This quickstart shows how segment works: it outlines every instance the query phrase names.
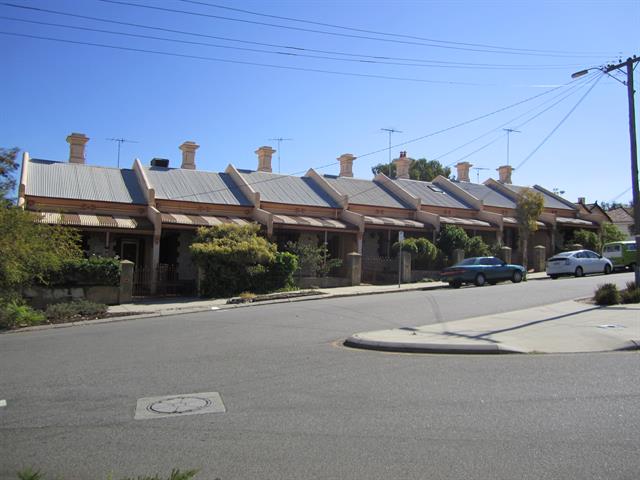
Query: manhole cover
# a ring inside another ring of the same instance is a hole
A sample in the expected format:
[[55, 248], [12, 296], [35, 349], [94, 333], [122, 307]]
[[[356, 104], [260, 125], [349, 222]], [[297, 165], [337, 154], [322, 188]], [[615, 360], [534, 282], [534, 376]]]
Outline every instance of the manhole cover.
[[226, 409], [218, 392], [206, 392], [204, 393], [182, 394], [158, 397], [152, 397], [142, 398], [137, 401], [136, 409], [134, 419], [145, 419], [182, 416], [209, 413], [225, 413]]
[[197, 397], [177, 397], [158, 401], [148, 406], [147, 409], [155, 413], [168, 414], [180, 414], [190, 412], [194, 412], [210, 405], [211, 403], [209, 399]]

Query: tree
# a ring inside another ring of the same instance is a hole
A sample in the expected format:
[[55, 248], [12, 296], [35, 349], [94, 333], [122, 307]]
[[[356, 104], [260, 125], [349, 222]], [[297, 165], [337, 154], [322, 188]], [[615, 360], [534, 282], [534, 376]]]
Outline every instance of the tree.
[[33, 213], [4, 202], [0, 207], [0, 268], [0, 293], [16, 292], [21, 288], [36, 282], [46, 283], [48, 276], [53, 272], [60, 270], [66, 262], [79, 258], [82, 254], [80, 246], [79, 235], [76, 230], [64, 227], [36, 223]]
[[600, 240], [595, 232], [582, 229], [573, 232], [573, 238], [572, 242], [581, 245], [586, 249], [598, 252], [601, 248]]
[[19, 150], [18, 148], [14, 148], [8, 149], [4, 148], [0, 148], [0, 197], [3, 201], [15, 186], [15, 178], [12, 176], [19, 166], [16, 161], [16, 157]]
[[606, 222], [601, 225], [600, 230], [600, 236], [602, 244], [603, 245], [610, 242], [621, 241], [626, 240], [627, 237], [623, 231], [619, 229], [616, 225], [611, 223]]
[[522, 263], [526, 270], [527, 264], [528, 240], [531, 234], [538, 229], [537, 221], [544, 209], [544, 198], [542, 194], [531, 189], [525, 189], [518, 197], [516, 208], [516, 218], [518, 222], [519, 237], [522, 256]]
[[481, 236], [474, 236], [469, 238], [465, 246], [465, 256], [471, 257], [484, 256], [489, 256], [491, 253], [491, 249], [484, 241]]
[[[451, 170], [449, 167], [445, 167], [439, 162], [435, 160], [429, 161], [423, 158], [416, 160], [412, 160], [409, 167], [409, 174], [410, 178], [416, 180], [431, 181], [439, 175], [449, 178], [451, 174]], [[387, 164], [379, 164], [372, 167], [372, 173], [375, 175], [379, 173], [382, 173], [391, 178], [396, 177], [396, 165], [392, 163], [391, 165]]]

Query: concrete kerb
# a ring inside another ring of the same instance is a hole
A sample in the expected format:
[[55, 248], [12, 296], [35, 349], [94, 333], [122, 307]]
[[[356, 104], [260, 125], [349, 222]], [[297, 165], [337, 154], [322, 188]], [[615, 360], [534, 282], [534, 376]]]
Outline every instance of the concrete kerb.
[[505, 345], [497, 344], [448, 344], [426, 343], [396, 342], [374, 341], [361, 338], [356, 333], [343, 342], [343, 346], [368, 350], [403, 353], [458, 354], [489, 354], [493, 355], [500, 354], [517, 354], [527, 353], [525, 351]]

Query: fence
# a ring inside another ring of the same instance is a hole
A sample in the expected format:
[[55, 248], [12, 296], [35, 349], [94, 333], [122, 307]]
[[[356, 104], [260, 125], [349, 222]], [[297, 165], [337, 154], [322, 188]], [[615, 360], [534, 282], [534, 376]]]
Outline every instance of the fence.
[[[156, 290], [153, 296], [194, 295], [196, 292], [195, 280], [180, 280], [177, 269], [177, 265], [173, 264], [160, 264], [157, 269], [156, 284]], [[134, 269], [133, 296], [150, 296], [152, 291], [153, 270], [148, 267]]]

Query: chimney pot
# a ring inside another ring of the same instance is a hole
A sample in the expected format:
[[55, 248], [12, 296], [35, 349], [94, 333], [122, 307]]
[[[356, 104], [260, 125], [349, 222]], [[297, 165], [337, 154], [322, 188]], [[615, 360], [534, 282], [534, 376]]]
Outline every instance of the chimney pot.
[[179, 147], [182, 152], [182, 161], [181, 168], [194, 170], [196, 169], [195, 158], [195, 152], [200, 146], [192, 141], [186, 141]]
[[255, 151], [258, 157], [258, 171], [267, 172], [272, 173], [271, 161], [272, 163], [272, 156], [276, 151], [272, 147], [268, 146], [262, 146]]
[[356, 157], [350, 153], [346, 153], [338, 157], [340, 164], [340, 172], [339, 177], [353, 177], [353, 170], [352, 172], [353, 161], [358, 157]]
[[158, 158], [156, 157], [151, 160], [150, 165], [153, 167], [157, 167], [168, 168], [169, 166], [169, 161], [168, 159]]
[[456, 164], [457, 174], [457, 180], [461, 182], [470, 182], [469, 171], [473, 165], [468, 162], [460, 162]]
[[511, 176], [513, 169], [514, 168], [508, 165], [505, 165], [503, 166], [498, 167], [497, 171], [499, 172], [499, 182], [505, 184], [510, 184], [512, 183]]
[[85, 146], [89, 139], [85, 134], [79, 133], [71, 133], [66, 139], [70, 146], [69, 157], [69, 163], [85, 164]]

